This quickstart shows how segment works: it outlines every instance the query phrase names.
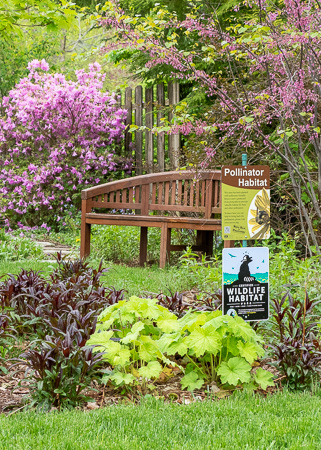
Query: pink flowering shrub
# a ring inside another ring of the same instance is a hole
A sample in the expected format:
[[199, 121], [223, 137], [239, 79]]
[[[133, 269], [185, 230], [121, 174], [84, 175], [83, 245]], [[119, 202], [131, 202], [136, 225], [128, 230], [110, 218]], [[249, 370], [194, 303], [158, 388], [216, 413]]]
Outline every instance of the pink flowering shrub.
[[55, 226], [65, 214], [80, 206], [80, 191], [92, 185], [108, 181], [119, 170], [129, 170], [131, 165], [130, 161], [121, 160], [115, 154], [115, 148], [123, 136], [126, 111], [118, 107], [115, 93], [101, 92], [104, 76], [100, 71], [100, 66], [96, 63], [89, 66], [89, 71], [80, 70], [76, 71], [77, 81], [69, 81], [61, 74], [47, 74], [49, 67], [46, 61], [33, 60], [28, 66], [30, 73], [28, 77], [22, 79], [2, 102], [0, 122], [0, 177], [1, 213], [13, 225], [17, 223], [31, 226], [43, 224], [44, 227]]

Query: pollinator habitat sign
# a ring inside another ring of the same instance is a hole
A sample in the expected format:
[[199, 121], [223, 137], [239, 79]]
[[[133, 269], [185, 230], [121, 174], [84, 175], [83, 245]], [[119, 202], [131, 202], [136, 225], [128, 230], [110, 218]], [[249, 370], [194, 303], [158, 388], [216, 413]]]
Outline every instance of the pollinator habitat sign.
[[268, 166], [222, 166], [222, 232], [223, 240], [248, 240], [267, 239], [270, 235], [270, 170]]
[[223, 249], [223, 314], [227, 314], [233, 316], [236, 314], [248, 321], [252, 321], [267, 320], [269, 316], [269, 248], [261, 247], [249, 248], [245, 247], [243, 248], [227, 248]]

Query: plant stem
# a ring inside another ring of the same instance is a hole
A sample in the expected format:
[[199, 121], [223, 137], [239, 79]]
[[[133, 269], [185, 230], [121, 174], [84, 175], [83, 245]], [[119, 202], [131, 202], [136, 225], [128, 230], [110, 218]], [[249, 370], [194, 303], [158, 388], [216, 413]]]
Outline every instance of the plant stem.
[[215, 355], [211, 354], [211, 379], [213, 382], [215, 377], [214, 376], [214, 356]]

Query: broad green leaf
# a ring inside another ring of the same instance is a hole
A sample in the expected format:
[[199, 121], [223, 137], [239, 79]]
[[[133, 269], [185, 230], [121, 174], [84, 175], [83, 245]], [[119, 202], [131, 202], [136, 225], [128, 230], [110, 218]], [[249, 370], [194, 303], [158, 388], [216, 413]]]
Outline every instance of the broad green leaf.
[[135, 379], [135, 378], [132, 374], [128, 373], [117, 372], [110, 376], [110, 378], [113, 382], [114, 381], [116, 385], [127, 384], [131, 384]]
[[142, 331], [144, 328], [144, 323], [142, 322], [138, 322], [133, 325], [133, 326], [130, 333], [129, 333], [120, 341], [124, 344], [127, 344], [131, 342], [136, 341], [141, 330]]
[[109, 340], [106, 344], [106, 346], [105, 346], [107, 359], [112, 358], [117, 354], [122, 347], [120, 343], [119, 342], [111, 341]]
[[229, 325], [234, 333], [236, 337], [241, 337], [246, 340], [248, 340], [252, 338], [255, 338], [256, 334], [255, 332], [248, 323], [244, 321], [241, 317], [237, 316], [233, 317], [235, 318], [230, 318], [233, 319], [229, 321]]
[[112, 331], [102, 331], [98, 333], [97, 332], [93, 334], [87, 342], [87, 345], [95, 345], [94, 352], [100, 351], [104, 351], [110, 344], [110, 338], [113, 336], [114, 332]]
[[179, 329], [179, 324], [175, 315], [169, 311], [164, 311], [158, 319], [157, 321], [157, 325], [163, 332], [168, 333], [175, 331]]
[[183, 356], [187, 354], [188, 348], [186, 344], [184, 343], [182, 339], [180, 340], [172, 343], [167, 350], [166, 354], [167, 353], [169, 355], [174, 355], [177, 353], [181, 356]]
[[248, 342], [244, 343], [240, 340], [237, 345], [237, 346], [239, 350], [240, 356], [244, 357], [247, 361], [251, 364], [256, 360], [258, 356], [263, 356], [264, 354], [264, 350], [261, 346], [257, 344], [252, 342]]
[[241, 342], [240, 339], [234, 336], [227, 335], [223, 341], [223, 346], [226, 345], [228, 352], [232, 354], [234, 356], [238, 356], [240, 355], [240, 351], [238, 347], [238, 343]]
[[108, 307], [102, 311], [98, 317], [98, 321], [104, 321], [102, 322], [109, 320], [113, 312], [118, 309], [122, 307], [126, 302], [126, 300], [122, 300], [117, 303]]
[[105, 320], [101, 323], [98, 323], [96, 328], [96, 332], [100, 330], [101, 331], [105, 331], [110, 329], [114, 322], [114, 319], [112, 318], [107, 319], [109, 320]]
[[187, 388], [187, 390], [192, 391], [196, 389], [200, 389], [203, 385], [204, 384], [204, 380], [199, 378], [198, 374], [197, 373], [192, 371], [193, 372], [190, 372], [181, 379], [182, 390], [183, 389]]
[[115, 366], [119, 365], [121, 366], [125, 366], [129, 361], [130, 363], [130, 355], [131, 355], [129, 350], [125, 348], [122, 348], [113, 358], [111, 361], [111, 363]]
[[127, 364], [126, 363], [130, 361], [130, 352], [127, 348], [122, 346], [119, 342], [109, 341], [108, 345], [105, 350], [106, 352], [103, 359], [107, 359], [110, 363], [112, 366], [120, 365], [122, 366]]
[[159, 356], [158, 353], [159, 353], [158, 348], [156, 342], [151, 339], [150, 337], [146, 336], [141, 336], [140, 340], [142, 343], [139, 348], [138, 355], [139, 353], [139, 358], [143, 361], [147, 362], [155, 360]]
[[228, 362], [222, 362], [217, 371], [217, 372], [221, 379], [222, 383], [227, 383], [236, 386], [239, 382], [244, 383], [249, 383], [251, 376], [250, 377], [251, 366], [242, 358], [238, 357], [230, 358]]
[[204, 324], [204, 328], [211, 327], [213, 327], [213, 329], [217, 330], [221, 327], [224, 326], [224, 328], [227, 324], [227, 322], [226, 317], [230, 317], [231, 316], [225, 316], [219, 315], [208, 321]]
[[215, 356], [221, 348], [221, 339], [219, 334], [215, 331], [213, 327], [202, 328], [204, 327], [193, 330], [191, 334], [184, 339], [184, 343], [195, 352], [196, 357], [202, 356], [206, 352], [213, 353]]
[[194, 313], [185, 316], [181, 319], [180, 320], [180, 324], [184, 330], [192, 331], [200, 326], [205, 324], [207, 320], [207, 318], [206, 314], [194, 312]]
[[162, 372], [162, 368], [161, 364], [157, 361], [150, 361], [146, 366], [142, 366], [138, 371], [140, 375], [141, 376], [148, 379], [154, 378], [158, 378], [161, 372]]
[[254, 375], [254, 379], [257, 384], [264, 390], [269, 386], [274, 386], [273, 375], [272, 373], [268, 371], [261, 368], [258, 368], [255, 373]]
[[126, 305], [126, 310], [130, 313], [134, 313], [136, 317], [140, 317], [145, 318], [157, 320], [160, 315], [160, 312], [156, 304], [157, 300], [153, 299], [144, 299], [134, 296], [129, 299]]
[[157, 345], [161, 352], [166, 353], [170, 345], [177, 341], [181, 338], [182, 334], [179, 332], [175, 333], [169, 334], [164, 334], [159, 340], [155, 341]]

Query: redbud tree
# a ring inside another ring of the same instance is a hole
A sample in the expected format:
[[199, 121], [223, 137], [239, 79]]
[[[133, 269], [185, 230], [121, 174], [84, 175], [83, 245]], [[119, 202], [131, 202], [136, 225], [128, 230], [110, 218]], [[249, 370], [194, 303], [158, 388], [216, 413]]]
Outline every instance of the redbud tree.
[[130, 170], [131, 161], [121, 160], [115, 155], [115, 147], [123, 137], [126, 112], [118, 106], [116, 94], [101, 91], [104, 76], [100, 71], [100, 66], [96, 63], [89, 66], [89, 71], [80, 70], [76, 71], [76, 81], [67, 80], [61, 73], [49, 74], [47, 61], [33, 60], [28, 66], [30, 73], [28, 77], [22, 79], [2, 102], [0, 124], [0, 178], [1, 212], [10, 225], [56, 227], [67, 213], [71, 213], [80, 208], [80, 193], [81, 189], [110, 180], [118, 170]]
[[[108, 27], [112, 26], [118, 32], [118, 43], [121, 47], [130, 46], [150, 56], [146, 67], [160, 67], [165, 65], [172, 68], [172, 77], [194, 83], [194, 89], [206, 90], [207, 94], [215, 101], [215, 114], [197, 120], [186, 114], [176, 118], [176, 123], [170, 132], [205, 134], [211, 132], [215, 138], [216, 146], [208, 148], [202, 165], [206, 166], [206, 158], [213, 158], [218, 148], [223, 149], [234, 141], [236, 151], [264, 151], [266, 155], [275, 154], [286, 168], [286, 174], [291, 184], [291, 193], [284, 193], [295, 198], [301, 230], [310, 253], [320, 250], [321, 238], [321, 127], [320, 123], [321, 89], [321, 2], [317, 0], [285, 0], [278, 2], [267, 0], [247, 0], [239, 3], [251, 10], [247, 21], [222, 28], [215, 14], [204, 16], [190, 14], [184, 21], [179, 21], [174, 17], [168, 19], [166, 13], [160, 10], [156, 15], [144, 19], [127, 17], [113, 2], [108, 2], [108, 10], [102, 24]], [[180, 42], [184, 35], [185, 48], [181, 49]], [[190, 48], [187, 43], [189, 36], [193, 37]], [[220, 70], [206, 70], [216, 65]]]

